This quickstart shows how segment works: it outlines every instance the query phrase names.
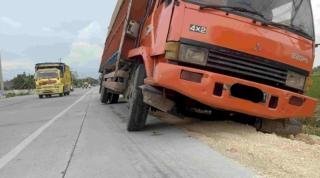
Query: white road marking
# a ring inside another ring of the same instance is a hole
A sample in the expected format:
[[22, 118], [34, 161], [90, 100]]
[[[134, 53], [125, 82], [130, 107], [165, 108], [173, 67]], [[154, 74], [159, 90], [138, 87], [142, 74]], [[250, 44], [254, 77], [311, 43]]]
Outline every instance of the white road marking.
[[61, 112], [49, 121], [34, 132], [20, 143], [13, 149], [5, 155], [0, 159], [0, 170], [5, 166], [12, 160], [22, 151], [33, 141], [38, 137], [40, 136], [43, 131], [44, 131], [71, 109], [74, 106], [83, 100], [92, 90], [91, 90], [86, 93], [80, 98], [67, 108]]

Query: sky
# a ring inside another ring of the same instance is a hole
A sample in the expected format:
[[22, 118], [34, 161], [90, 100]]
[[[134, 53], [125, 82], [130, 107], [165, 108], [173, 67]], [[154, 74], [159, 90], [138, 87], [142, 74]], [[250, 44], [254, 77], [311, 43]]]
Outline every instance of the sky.
[[[4, 80], [12, 79], [16, 74], [24, 72], [29, 73], [33, 73], [34, 69], [34, 64], [40, 62], [54, 62], [60, 59], [70, 65], [73, 71], [76, 71], [80, 77], [97, 77], [100, 60], [102, 54], [108, 26], [112, 13], [117, 0], [0, 0], [0, 48], [2, 55], [2, 62], [4, 73]], [[320, 43], [320, 0], [311, 0], [312, 3], [316, 29], [317, 43]], [[315, 65], [320, 65], [320, 47], [316, 51], [317, 57]]]
[[4, 80], [12, 79], [18, 73], [26, 72], [27, 73], [33, 73], [35, 63], [42, 62], [56, 62], [60, 59], [70, 65], [73, 71], [77, 71], [78, 75], [82, 77], [90, 76], [94, 77], [98, 77], [98, 69], [110, 19], [117, 0], [0, 0], [0, 48], [2, 55], [2, 62], [4, 73]]

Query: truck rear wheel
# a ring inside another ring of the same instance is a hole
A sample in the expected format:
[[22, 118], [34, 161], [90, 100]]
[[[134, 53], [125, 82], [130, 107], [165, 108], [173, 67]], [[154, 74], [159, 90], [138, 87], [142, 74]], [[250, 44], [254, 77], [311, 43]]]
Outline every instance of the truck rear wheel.
[[44, 96], [43, 95], [39, 95], [39, 97], [41, 100]]
[[277, 120], [261, 119], [257, 119], [255, 125], [258, 131], [264, 132], [267, 133], [274, 133], [280, 135], [296, 135], [302, 132], [302, 123], [297, 119], [287, 119]]
[[108, 93], [106, 88], [102, 86], [101, 88], [100, 99], [101, 103], [107, 103], [109, 99], [107, 98], [109, 98]]
[[119, 98], [119, 94], [111, 94], [110, 103], [111, 104], [118, 103]]
[[138, 131], [144, 128], [148, 114], [149, 108], [149, 106], [143, 102], [143, 97], [142, 90], [138, 87], [144, 84], [144, 80], [146, 77], [146, 73], [145, 68], [143, 64], [139, 64], [134, 73], [134, 75], [132, 79], [131, 78], [132, 85], [131, 92], [129, 100], [129, 120], [127, 126], [127, 130], [130, 131]]

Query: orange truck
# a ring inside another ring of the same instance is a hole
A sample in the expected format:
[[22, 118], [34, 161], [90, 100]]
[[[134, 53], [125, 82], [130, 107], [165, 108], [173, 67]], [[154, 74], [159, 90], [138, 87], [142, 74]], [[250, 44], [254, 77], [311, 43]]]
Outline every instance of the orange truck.
[[300, 121], [313, 116], [317, 101], [304, 94], [310, 84], [310, 77], [315, 56], [315, 37], [311, 0], [173, 0], [118, 0], [111, 20], [100, 67], [101, 78], [100, 97], [102, 103], [117, 103], [121, 93], [129, 103], [129, 112], [128, 131], [138, 131], [144, 128], [150, 107], [166, 112], [182, 114], [188, 109], [192, 108], [205, 109], [209, 108], [244, 114], [256, 118], [256, 126], [258, 130], [265, 132], [275, 132], [281, 134], [296, 134], [300, 132], [302, 127]]

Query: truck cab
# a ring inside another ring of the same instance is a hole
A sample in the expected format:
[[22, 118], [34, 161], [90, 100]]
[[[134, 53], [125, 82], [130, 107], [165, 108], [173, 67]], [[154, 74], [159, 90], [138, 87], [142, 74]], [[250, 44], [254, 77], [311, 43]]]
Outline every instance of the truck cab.
[[[145, 73], [142, 82], [134, 83], [135, 77], [129, 78], [124, 91], [134, 104], [130, 112], [135, 113], [130, 116], [133, 130], [141, 130], [149, 106], [168, 111], [174, 107], [190, 108], [198, 103], [214, 108], [253, 116], [257, 118], [257, 129], [267, 132], [283, 125], [284, 132], [291, 123], [313, 116], [316, 105], [316, 100], [304, 95], [309, 83], [310, 74], [312, 70], [315, 54], [315, 37], [312, 10], [310, 0], [212, 0], [162, 0], [136, 1], [123, 1], [128, 4], [128, 15], [129, 21], [124, 25], [125, 33], [117, 55], [119, 59], [114, 68], [110, 64], [115, 57], [106, 58], [112, 46], [107, 43], [112, 36], [112, 30], [107, 39], [106, 47], [102, 61], [101, 69], [110, 69], [109, 73], [115, 70], [114, 75], [125, 71], [134, 76], [138, 75], [137, 82], [141, 73]], [[143, 3], [146, 7], [142, 16], [137, 15], [142, 12], [138, 10]], [[134, 92], [140, 92], [136, 97], [143, 97], [142, 101], [135, 98]], [[139, 104], [142, 111], [133, 108]], [[271, 129], [263, 127], [267, 125], [272, 125]], [[103, 80], [108, 81], [109, 74]], [[135, 88], [135, 85], [139, 85], [140, 90]], [[137, 67], [141, 63], [144, 67]], [[301, 130], [300, 126], [297, 130]]]
[[42, 63], [36, 65], [35, 79], [36, 87], [36, 94], [40, 97], [38, 98], [43, 98], [44, 96], [49, 97], [53, 95], [57, 95], [61, 96], [65, 95], [69, 95], [71, 90], [71, 73], [68, 66], [64, 64], [48, 63]]

